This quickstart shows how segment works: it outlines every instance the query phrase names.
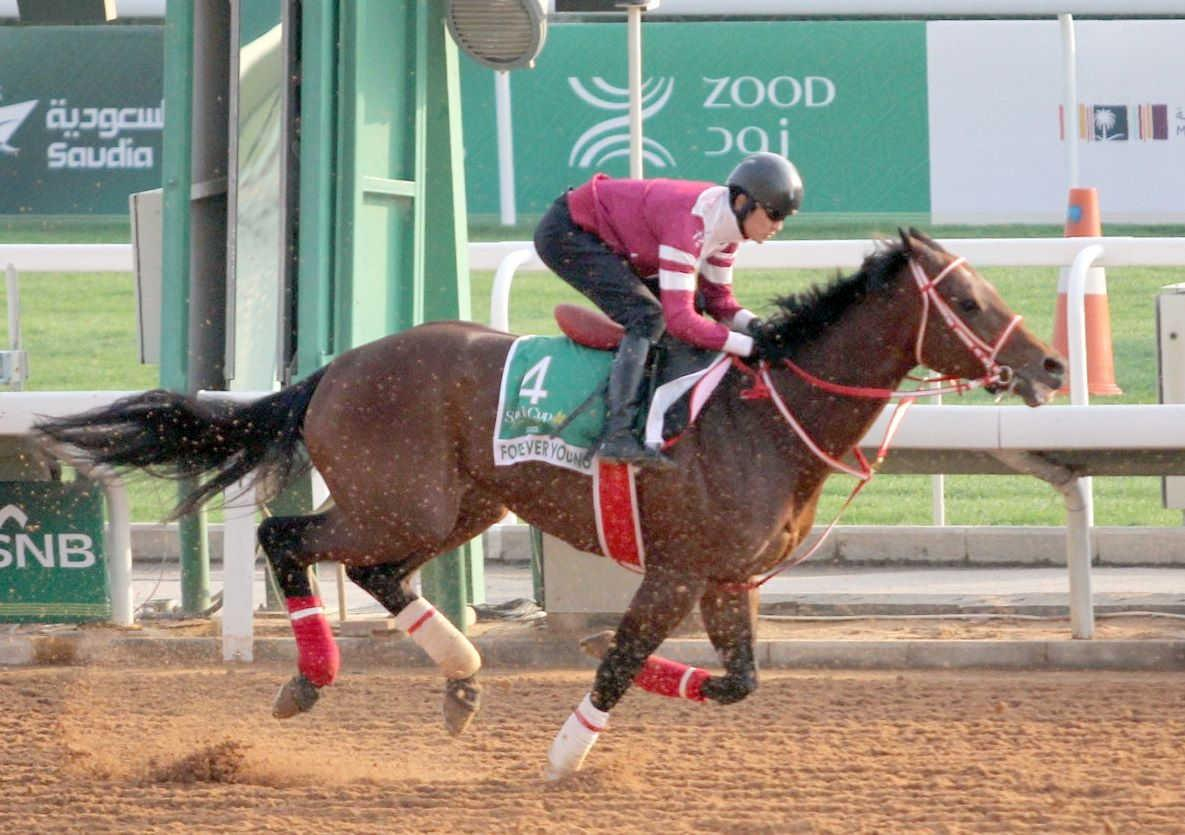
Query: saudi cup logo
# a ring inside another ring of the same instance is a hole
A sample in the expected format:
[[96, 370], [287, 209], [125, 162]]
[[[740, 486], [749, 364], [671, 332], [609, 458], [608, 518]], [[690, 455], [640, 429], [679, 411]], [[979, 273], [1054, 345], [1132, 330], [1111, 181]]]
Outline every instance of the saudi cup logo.
[[[612, 86], [599, 77], [591, 78], [592, 91], [579, 78], [569, 77], [568, 82], [577, 97], [594, 108], [623, 114], [599, 122], [584, 132], [573, 145], [569, 159], [569, 167], [590, 168], [600, 167], [607, 161], [629, 155], [629, 88]], [[643, 122], [662, 109], [670, 99], [674, 85], [674, 77], [647, 79], [642, 88], [642, 116]], [[664, 168], [675, 165], [675, 158], [660, 142], [644, 136], [642, 153], [645, 163], [656, 168]]]

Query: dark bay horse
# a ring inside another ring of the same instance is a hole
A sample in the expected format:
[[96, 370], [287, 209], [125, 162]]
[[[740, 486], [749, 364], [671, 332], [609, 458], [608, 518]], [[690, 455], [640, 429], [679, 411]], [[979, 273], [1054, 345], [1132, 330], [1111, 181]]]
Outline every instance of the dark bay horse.
[[[675, 468], [636, 471], [646, 572], [611, 641], [602, 643], [594, 687], [560, 730], [549, 756], [552, 777], [577, 770], [612, 710], [632, 683], [646, 678], [652, 690], [727, 703], [739, 702], [757, 686], [754, 650], [756, 591], [751, 579], [781, 563], [811, 530], [821, 489], [836, 460], [854, 448], [886, 404], [888, 395], [916, 365], [1020, 396], [1030, 407], [1045, 403], [1062, 383], [1063, 361], [1024, 326], [989, 283], [963, 262], [914, 229], [870, 255], [856, 274], [782, 300], [757, 339], [759, 355], [729, 371], [695, 423], [669, 451]], [[478, 708], [480, 659], [470, 643], [410, 587], [408, 575], [434, 557], [475, 537], [509, 512], [580, 549], [599, 550], [589, 477], [535, 461], [496, 468], [491, 451], [502, 369], [514, 336], [467, 322], [425, 324], [349, 351], [304, 381], [250, 404], [215, 406], [156, 390], [94, 412], [41, 422], [40, 432], [105, 464], [172, 476], [205, 478], [178, 510], [185, 513], [249, 473], [287, 467], [304, 448], [332, 494], [333, 506], [315, 515], [266, 519], [258, 534], [288, 602], [300, 653], [299, 674], [281, 690], [274, 710], [281, 717], [309, 709], [337, 671], [337, 647], [306, 575], [314, 561], [341, 561], [350, 577], [396, 616], [396, 621], [439, 665], [446, 679], [446, 720], [458, 732]], [[725, 672], [717, 676], [650, 657], [696, 603]], [[767, 391], [765, 400], [752, 397], [756, 377]], [[792, 432], [787, 413], [806, 431]]]

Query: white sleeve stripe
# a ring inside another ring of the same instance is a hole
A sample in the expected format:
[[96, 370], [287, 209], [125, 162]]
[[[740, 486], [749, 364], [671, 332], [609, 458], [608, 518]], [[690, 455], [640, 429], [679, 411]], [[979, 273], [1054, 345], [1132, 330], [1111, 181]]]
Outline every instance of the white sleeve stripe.
[[660, 269], [659, 276], [659, 285], [661, 290], [671, 290], [694, 291], [696, 288], [696, 280], [694, 274], [690, 273], [677, 272], [669, 270]]
[[724, 352], [741, 356], [750, 356], [753, 350], [754, 342], [751, 336], [734, 331], [730, 331], [723, 347]]
[[746, 328], [750, 322], [757, 318], [753, 312], [747, 309], [740, 309], [733, 317], [732, 322], [735, 327]]
[[732, 285], [732, 273], [731, 266], [727, 267], [722, 267], [709, 263], [705, 263], [701, 269], [701, 274], [709, 281], [715, 284], [724, 285]]
[[687, 265], [693, 269], [696, 267], [698, 260], [696, 256], [674, 247], [664, 245], [660, 245], [658, 254], [660, 259]]

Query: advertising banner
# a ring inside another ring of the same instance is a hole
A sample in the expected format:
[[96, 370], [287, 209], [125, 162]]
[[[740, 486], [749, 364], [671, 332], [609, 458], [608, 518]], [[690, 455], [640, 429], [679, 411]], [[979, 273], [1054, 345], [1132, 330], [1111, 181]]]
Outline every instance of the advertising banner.
[[[721, 182], [745, 154], [766, 149], [787, 155], [798, 166], [806, 184], [805, 212], [926, 212], [929, 201], [928, 127], [926, 106], [925, 23], [917, 21], [645, 23], [643, 29], [644, 175]], [[626, 28], [622, 23], [552, 25], [536, 68], [511, 74], [517, 211], [537, 215], [567, 187], [578, 185], [599, 170], [614, 176], [628, 176], [629, 148]], [[462, 71], [469, 210], [476, 215], [496, 215], [499, 206], [493, 72], [465, 58]]]
[[87, 482], [0, 482], [0, 621], [37, 621], [60, 622], [110, 619], [111, 610], [103, 540], [103, 498], [98, 484]]
[[[1069, 184], [1068, 154], [1065, 142], [1063, 51], [1059, 25], [1056, 21], [949, 21], [928, 24], [928, 42], [932, 208], [934, 222], [1059, 222], [1064, 218]], [[1078, 145], [1079, 185], [1098, 188], [1102, 220], [1163, 223], [1185, 221], [1185, 49], [1185, 20], [1125, 21], [1076, 21], [1078, 110], [1082, 127], [1072, 139]]]
[[158, 26], [128, 26], [40, 27], [0, 26], [0, 162], [0, 214], [127, 214], [130, 193], [159, 187], [163, 123], [163, 91], [162, 29]]

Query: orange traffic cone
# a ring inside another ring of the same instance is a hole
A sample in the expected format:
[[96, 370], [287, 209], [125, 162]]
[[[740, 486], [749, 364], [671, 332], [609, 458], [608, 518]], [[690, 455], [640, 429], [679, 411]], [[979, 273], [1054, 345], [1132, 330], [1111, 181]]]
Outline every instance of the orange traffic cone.
[[[1115, 380], [1111, 327], [1105, 273], [1102, 267], [1093, 267], [1088, 271], [1085, 290], [1085, 316], [1087, 351], [1087, 370], [1088, 390], [1091, 395], [1118, 395], [1122, 393]], [[1066, 237], [1098, 237], [1102, 236], [1097, 190], [1093, 188], [1071, 188], [1065, 230]], [[1068, 357], [1067, 342], [1067, 289], [1070, 267], [1062, 267], [1060, 273], [1052, 345], [1064, 356]], [[1069, 391], [1068, 375], [1063, 392]]]

